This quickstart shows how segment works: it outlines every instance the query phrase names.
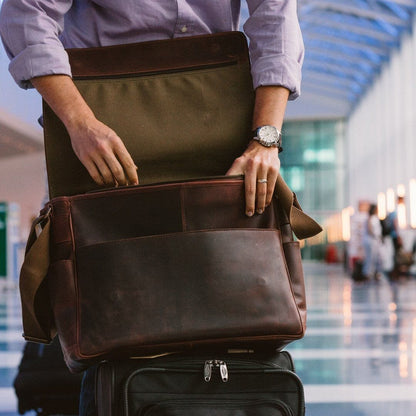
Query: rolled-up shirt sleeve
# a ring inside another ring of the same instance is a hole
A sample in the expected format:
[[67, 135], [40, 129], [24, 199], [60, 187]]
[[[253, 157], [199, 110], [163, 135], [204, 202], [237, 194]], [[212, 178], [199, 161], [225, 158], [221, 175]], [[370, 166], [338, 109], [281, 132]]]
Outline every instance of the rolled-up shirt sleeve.
[[0, 33], [6, 52], [11, 60], [9, 68], [11, 74], [19, 86], [26, 89], [32, 87], [30, 80], [34, 77], [55, 74], [64, 74], [72, 76], [67, 54], [59, 38], [64, 26], [64, 15], [72, 5], [72, 0], [4, 0], [0, 14]]
[[300, 95], [301, 71], [304, 55], [304, 46], [297, 14], [297, 0], [247, 0], [250, 15], [244, 26], [244, 30], [250, 41], [250, 52], [252, 67], [252, 72], [254, 88], [265, 85], [278, 85], [287, 88], [290, 92], [289, 99], [293, 100]]

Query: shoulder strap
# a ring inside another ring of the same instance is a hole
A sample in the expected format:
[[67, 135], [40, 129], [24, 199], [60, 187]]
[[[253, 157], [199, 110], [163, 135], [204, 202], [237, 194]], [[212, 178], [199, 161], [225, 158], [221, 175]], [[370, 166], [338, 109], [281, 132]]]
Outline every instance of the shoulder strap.
[[56, 332], [53, 327], [52, 314], [49, 298], [48, 290], [45, 279], [47, 275], [50, 262], [49, 253], [50, 219], [50, 208], [47, 212], [41, 215], [33, 222], [27, 243], [25, 257], [20, 274], [19, 284], [21, 299], [23, 325], [24, 331], [23, 335], [26, 340], [35, 342], [46, 343], [50, 343]]

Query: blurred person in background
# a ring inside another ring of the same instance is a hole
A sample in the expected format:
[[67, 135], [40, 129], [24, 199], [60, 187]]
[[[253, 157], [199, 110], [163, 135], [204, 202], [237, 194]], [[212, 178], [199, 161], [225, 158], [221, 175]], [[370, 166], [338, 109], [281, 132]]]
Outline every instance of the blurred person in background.
[[361, 199], [358, 203], [358, 210], [351, 218], [351, 237], [348, 245], [349, 267], [352, 272], [352, 276], [353, 280], [358, 281], [365, 280], [362, 270], [365, 256], [365, 252], [363, 243], [364, 237], [364, 230], [367, 224], [369, 207], [369, 202]]
[[378, 214], [377, 205], [371, 204], [369, 208], [368, 217], [364, 228], [363, 243], [365, 255], [362, 274], [369, 280], [374, 279], [378, 280], [381, 278], [382, 268], [382, 259], [381, 255], [382, 241], [382, 226]]

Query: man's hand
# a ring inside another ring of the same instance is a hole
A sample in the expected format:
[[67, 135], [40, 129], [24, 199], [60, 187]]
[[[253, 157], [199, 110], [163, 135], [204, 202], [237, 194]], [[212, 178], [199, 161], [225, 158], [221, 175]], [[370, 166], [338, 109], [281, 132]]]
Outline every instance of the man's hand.
[[[263, 209], [271, 203], [276, 182], [280, 168], [280, 162], [278, 154], [278, 149], [275, 147], [264, 147], [256, 141], [252, 140], [244, 153], [236, 160], [226, 174], [230, 175], [245, 174], [246, 215], [251, 216], [256, 212], [260, 214], [265, 210]], [[280, 86], [261, 86], [256, 89], [255, 105], [253, 115], [253, 129], [266, 125], [273, 125], [280, 131], [282, 124], [287, 102], [289, 95], [289, 90]]]
[[82, 120], [82, 123], [74, 125], [70, 124], [66, 127], [70, 136], [73, 149], [76, 155], [86, 168], [93, 179], [97, 184], [104, 185], [134, 185], [138, 184], [137, 168], [120, 137], [111, 129], [107, 126], [93, 117]]
[[254, 141], [251, 141], [246, 151], [238, 158], [234, 162], [230, 169], [228, 170], [227, 175], [245, 175], [246, 215], [251, 216], [256, 212], [259, 214], [263, 213], [264, 209], [271, 203], [277, 178], [279, 173], [280, 165], [280, 161], [278, 155], [278, 149], [275, 147], [267, 148]]
[[84, 100], [70, 77], [65, 75], [50, 75], [31, 79], [32, 83], [52, 109], [64, 124], [70, 136], [72, 146], [75, 153], [96, 183], [102, 185], [133, 185], [138, 184], [137, 168], [122, 141], [113, 130], [95, 118], [92, 111]]

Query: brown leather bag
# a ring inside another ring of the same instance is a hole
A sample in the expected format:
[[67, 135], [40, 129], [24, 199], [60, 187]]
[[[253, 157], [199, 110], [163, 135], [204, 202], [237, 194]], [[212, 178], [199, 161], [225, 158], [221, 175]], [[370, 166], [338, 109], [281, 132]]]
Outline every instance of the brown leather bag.
[[198, 347], [257, 348], [265, 346], [280, 348], [304, 335], [306, 324], [306, 309], [304, 285], [299, 243], [293, 240], [292, 227], [299, 238], [309, 237], [320, 231], [320, 227], [301, 210], [293, 194], [280, 177], [278, 182], [276, 197], [262, 215], [247, 217], [244, 212], [244, 183], [241, 177], [218, 178], [123, 188], [67, 197], [56, 197], [47, 204], [41, 216], [35, 223], [44, 227], [36, 239], [36, 225], [30, 238], [20, 281], [23, 312], [24, 336], [29, 341], [49, 342], [57, 329], [68, 367], [74, 372], [102, 359], [143, 355], [183, 350]]
[[[79, 371], [101, 359], [180, 350], [202, 346], [247, 347], [268, 344], [278, 348], [304, 335], [306, 311], [303, 276], [299, 245], [292, 237], [292, 227], [298, 238], [305, 238], [320, 232], [320, 227], [302, 212], [293, 194], [280, 177], [276, 188], [277, 198], [264, 214], [250, 218], [244, 215], [244, 186], [241, 177], [186, 181], [192, 178], [223, 175], [245, 148], [250, 136], [252, 111], [254, 99], [246, 39], [240, 32], [68, 51], [76, 85], [99, 119], [114, 129], [122, 139], [139, 168], [140, 186], [83, 194], [98, 188], [71, 149], [68, 133], [48, 106], [44, 105], [45, 143], [51, 200], [33, 225], [20, 278], [25, 339], [46, 343], [58, 332], [67, 364], [72, 371]], [[163, 181], [176, 182], [151, 185]]]

